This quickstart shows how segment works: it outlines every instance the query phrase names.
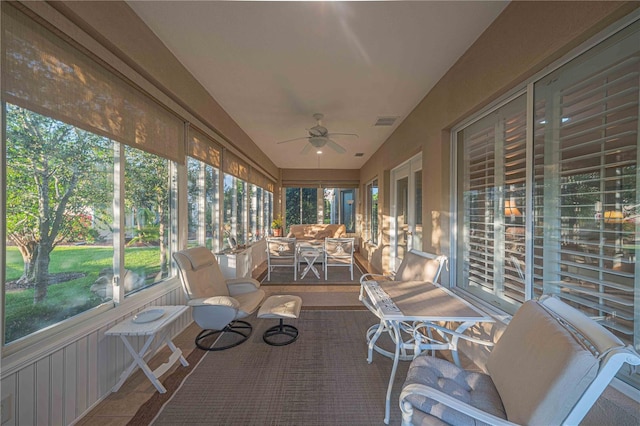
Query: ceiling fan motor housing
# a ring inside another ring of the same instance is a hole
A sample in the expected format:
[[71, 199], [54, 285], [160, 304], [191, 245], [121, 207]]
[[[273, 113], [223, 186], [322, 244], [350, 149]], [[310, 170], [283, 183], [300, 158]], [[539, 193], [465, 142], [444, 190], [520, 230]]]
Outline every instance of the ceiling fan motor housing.
[[318, 148], [322, 147], [327, 144], [327, 139], [324, 137], [311, 137], [310, 136], [309, 141], [314, 147]]

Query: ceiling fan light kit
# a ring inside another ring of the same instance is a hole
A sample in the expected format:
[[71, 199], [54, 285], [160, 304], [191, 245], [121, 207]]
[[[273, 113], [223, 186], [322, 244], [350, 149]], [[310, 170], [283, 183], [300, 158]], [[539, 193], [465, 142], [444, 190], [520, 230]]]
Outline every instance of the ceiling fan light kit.
[[279, 144], [291, 142], [306, 139], [310, 145], [306, 145], [300, 153], [305, 154], [309, 152], [311, 147], [317, 148], [316, 149], [317, 154], [322, 153], [317, 149], [327, 146], [331, 148], [338, 153], [345, 153], [346, 149], [331, 139], [332, 136], [353, 136], [358, 137], [358, 134], [348, 133], [329, 133], [328, 129], [322, 125], [321, 121], [324, 117], [324, 115], [320, 113], [315, 113], [313, 116], [317, 123], [314, 127], [307, 129], [309, 136], [303, 137], [277, 142]]

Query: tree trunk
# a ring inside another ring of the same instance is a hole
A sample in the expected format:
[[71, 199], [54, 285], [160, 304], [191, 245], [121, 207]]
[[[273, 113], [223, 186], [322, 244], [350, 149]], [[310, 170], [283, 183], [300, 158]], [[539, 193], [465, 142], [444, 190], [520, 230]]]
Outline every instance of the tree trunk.
[[33, 281], [33, 277], [35, 266], [35, 258], [36, 260], [38, 246], [36, 242], [32, 240], [26, 242], [11, 238], [18, 248], [23, 258], [23, 275], [17, 280], [18, 284], [25, 285]]
[[49, 272], [50, 254], [53, 248], [48, 244], [41, 242], [35, 262], [34, 275], [34, 304], [41, 303], [46, 299], [49, 281]]
[[158, 211], [160, 220], [159, 227], [159, 235], [160, 253], [160, 257], [161, 271], [163, 278], [168, 271], [167, 258], [167, 249], [165, 239], [164, 211], [161, 203], [159, 203]]

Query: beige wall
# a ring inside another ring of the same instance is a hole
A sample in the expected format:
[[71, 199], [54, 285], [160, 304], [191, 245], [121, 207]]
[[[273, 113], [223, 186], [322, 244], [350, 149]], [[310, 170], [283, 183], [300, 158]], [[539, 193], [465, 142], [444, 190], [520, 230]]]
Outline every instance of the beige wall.
[[361, 183], [368, 182], [377, 176], [379, 180], [379, 201], [381, 208], [381, 243], [376, 247], [363, 247], [362, 251], [378, 269], [388, 272], [387, 265], [383, 262], [389, 249], [388, 229], [390, 208], [388, 171], [420, 151], [429, 155], [423, 156], [423, 250], [448, 253], [450, 236], [449, 228], [450, 178], [450, 129], [460, 121], [518, 85], [640, 5], [638, 2], [537, 2], [512, 2], [435, 86], [363, 167], [360, 174]]

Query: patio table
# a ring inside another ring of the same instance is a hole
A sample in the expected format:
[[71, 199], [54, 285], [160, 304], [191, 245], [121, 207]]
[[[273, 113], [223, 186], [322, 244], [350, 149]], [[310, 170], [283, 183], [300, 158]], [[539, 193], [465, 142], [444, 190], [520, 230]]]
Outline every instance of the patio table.
[[[461, 333], [478, 322], [494, 322], [492, 318], [449, 290], [439, 285], [428, 282], [416, 281], [365, 281], [362, 283], [368, 299], [362, 302], [382, 321], [370, 328], [367, 333], [368, 349], [368, 356], [367, 361], [371, 364], [373, 350], [393, 359], [393, 365], [386, 394], [384, 423], [389, 424], [390, 410], [390, 398], [399, 360], [411, 360], [416, 354], [408, 355], [406, 349], [413, 349], [413, 340], [404, 341], [401, 334], [404, 326], [405, 332], [410, 322], [434, 322], [461, 323], [454, 332]], [[377, 345], [377, 340], [384, 331], [388, 332], [395, 345], [394, 352], [387, 351]], [[457, 338], [454, 337], [452, 353], [455, 361], [459, 364], [459, 360], [457, 352]], [[441, 345], [435, 345], [431, 346], [420, 345], [427, 350], [436, 350], [441, 349]]]
[[301, 278], [304, 278], [309, 271], [313, 272], [315, 276], [319, 279], [320, 277], [319, 271], [317, 269], [313, 264], [324, 254], [322, 249], [318, 248], [307, 248], [301, 250], [299, 255], [305, 260], [307, 264], [305, 268], [301, 274]]

